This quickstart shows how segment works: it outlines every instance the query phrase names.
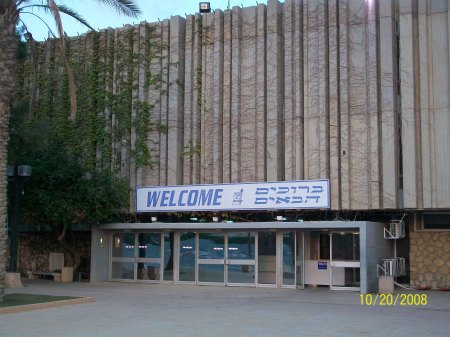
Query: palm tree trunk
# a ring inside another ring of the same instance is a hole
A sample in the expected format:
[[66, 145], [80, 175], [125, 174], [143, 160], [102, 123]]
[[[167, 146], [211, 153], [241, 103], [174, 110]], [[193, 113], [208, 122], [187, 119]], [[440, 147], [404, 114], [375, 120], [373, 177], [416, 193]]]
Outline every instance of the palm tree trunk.
[[17, 60], [16, 54], [17, 52], [17, 39], [15, 29], [18, 18], [16, 8], [15, 1], [7, 1], [0, 4], [0, 303], [4, 303], [4, 279], [7, 265], [8, 247], [7, 233], [5, 224], [7, 212], [7, 177], [6, 173], [7, 159], [7, 146], [9, 135], [8, 128], [10, 107], [12, 102], [15, 79], [15, 71]]

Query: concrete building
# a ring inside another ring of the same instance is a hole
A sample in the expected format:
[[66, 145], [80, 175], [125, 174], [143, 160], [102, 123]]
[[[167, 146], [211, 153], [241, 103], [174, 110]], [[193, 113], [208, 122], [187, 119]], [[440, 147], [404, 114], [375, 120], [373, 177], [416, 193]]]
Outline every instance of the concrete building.
[[[77, 75], [89, 77], [94, 66], [106, 93], [129, 100], [128, 110], [107, 100], [93, 113], [103, 118], [108, 141], [97, 142], [92, 156], [99, 163], [127, 178], [133, 191], [142, 186], [159, 186], [163, 194], [165, 186], [187, 185], [189, 190], [200, 184], [238, 184], [242, 183], [328, 181], [326, 208], [282, 207], [253, 210], [192, 208], [174, 213], [169, 209], [148, 209], [137, 214], [137, 223], [103, 225], [93, 230], [91, 280], [121, 279], [147, 281], [286, 286], [325, 285], [376, 292], [377, 263], [387, 267], [397, 257], [406, 258], [406, 272], [412, 286], [450, 287], [450, 68], [450, 6], [448, 0], [287, 0], [283, 3], [271, 0], [267, 4], [172, 18], [158, 23], [143, 23], [81, 36], [70, 41], [71, 60], [79, 65]], [[50, 42], [41, 47], [42, 69], [59, 69], [51, 61], [54, 50]], [[406, 237], [399, 240], [384, 239], [403, 236], [383, 231], [401, 230], [406, 225]], [[325, 280], [307, 278], [326, 270]], [[137, 206], [133, 195], [129, 212], [134, 213]], [[123, 120], [129, 121], [129, 128], [119, 132]], [[235, 253], [245, 247], [247, 252], [239, 259]], [[333, 264], [333, 240], [338, 262]], [[53, 93], [65, 90], [62, 86], [55, 86]], [[41, 101], [47, 89], [43, 87], [39, 93]], [[205, 222], [188, 221], [195, 217]]]

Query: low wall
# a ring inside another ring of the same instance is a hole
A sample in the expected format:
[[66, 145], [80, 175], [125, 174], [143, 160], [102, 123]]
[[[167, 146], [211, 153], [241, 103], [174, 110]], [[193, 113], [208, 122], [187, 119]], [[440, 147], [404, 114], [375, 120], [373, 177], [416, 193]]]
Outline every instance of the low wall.
[[[21, 233], [19, 237], [18, 268], [23, 276], [26, 275], [26, 271], [32, 269], [32, 264], [34, 264], [37, 270], [45, 271], [49, 269], [49, 253], [56, 252], [63, 252], [61, 246], [52, 233], [45, 232], [39, 233], [28, 233]], [[76, 247], [80, 253], [81, 259], [81, 263], [79, 271], [86, 272], [90, 272], [90, 232], [75, 232], [74, 235]], [[65, 257], [65, 265], [67, 262], [67, 257]]]
[[412, 232], [410, 235], [410, 282], [412, 286], [422, 286], [420, 287], [430, 286], [433, 288], [446, 288], [450, 287], [450, 232]]

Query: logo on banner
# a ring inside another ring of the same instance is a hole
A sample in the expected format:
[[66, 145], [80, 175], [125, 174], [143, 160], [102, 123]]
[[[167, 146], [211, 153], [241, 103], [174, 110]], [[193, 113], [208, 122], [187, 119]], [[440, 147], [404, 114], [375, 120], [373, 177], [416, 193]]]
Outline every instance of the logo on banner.
[[243, 195], [243, 189], [242, 189], [238, 192], [234, 192], [233, 195], [233, 200], [232, 204], [235, 205], [241, 205], [243, 201], [242, 197]]

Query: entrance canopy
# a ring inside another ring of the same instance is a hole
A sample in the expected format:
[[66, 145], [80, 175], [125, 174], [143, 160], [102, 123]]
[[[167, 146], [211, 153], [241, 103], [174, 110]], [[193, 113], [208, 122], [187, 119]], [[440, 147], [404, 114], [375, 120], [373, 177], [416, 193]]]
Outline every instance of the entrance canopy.
[[[124, 279], [145, 282], [156, 280], [177, 284], [184, 281], [183, 277], [192, 274], [191, 281], [195, 284], [209, 283], [220, 268], [220, 283], [227, 285], [241, 282], [242, 275], [255, 275], [246, 282], [255, 286], [263, 286], [270, 273], [276, 285], [291, 285], [313, 284], [324, 284], [316, 281], [307, 282], [309, 278], [328, 273], [326, 268], [334, 268], [338, 286], [338, 277], [348, 278], [349, 272], [356, 273], [359, 289], [363, 293], [377, 291], [377, 265], [379, 261], [392, 255], [392, 247], [383, 236], [384, 224], [364, 221], [318, 221], [288, 222], [276, 221], [274, 222], [263, 222], [161, 223], [113, 223], [100, 225], [93, 228], [92, 233], [91, 281], [103, 281]], [[353, 251], [353, 261], [347, 261], [346, 255], [335, 255], [340, 261], [329, 260], [323, 257], [313, 258], [313, 240], [321, 240], [322, 247], [330, 246], [329, 254], [337, 247], [349, 245], [349, 252]], [[243, 246], [232, 246], [242, 241], [241, 236], [252, 240], [252, 254], [243, 262], [234, 256]], [[224, 244], [218, 248], [225, 255], [216, 261], [210, 255], [217, 252], [210, 249], [208, 241], [213, 245]], [[148, 248], [158, 241], [161, 254], [153, 256]], [[288, 257], [287, 246], [295, 247], [293, 257]], [[171, 261], [173, 257], [173, 266], [170, 270], [161, 266]], [[187, 254], [186, 247], [190, 247], [192, 254]], [[265, 252], [271, 247], [276, 250]], [[285, 276], [294, 273], [290, 279]], [[287, 269], [288, 262], [293, 265]], [[189, 257], [193, 261], [185, 261]]]
[[361, 221], [314, 221], [292, 222], [284, 222], [280, 221], [278, 222], [220, 222], [172, 223], [162, 223], [158, 222], [150, 223], [118, 223], [104, 224], [99, 226], [98, 229], [121, 230], [139, 230], [146, 229], [153, 230], [157, 229], [164, 230], [212, 230], [247, 229], [265, 230], [272, 229], [327, 229], [354, 228], [356, 229], [365, 228], [369, 222]]

